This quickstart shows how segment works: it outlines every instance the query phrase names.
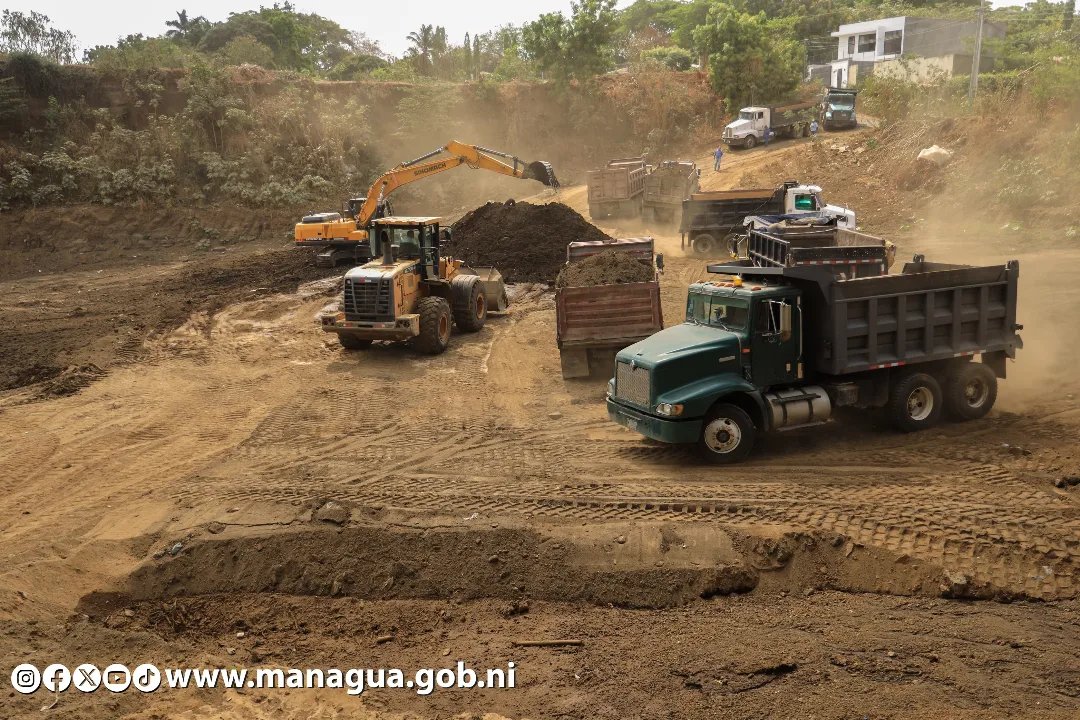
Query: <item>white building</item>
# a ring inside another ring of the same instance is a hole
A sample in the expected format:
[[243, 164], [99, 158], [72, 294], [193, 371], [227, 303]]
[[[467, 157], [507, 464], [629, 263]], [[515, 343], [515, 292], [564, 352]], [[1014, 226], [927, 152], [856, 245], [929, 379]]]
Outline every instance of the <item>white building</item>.
[[[896, 73], [901, 57], [921, 60], [918, 64], [920, 74], [930, 67], [949, 75], [970, 72], [972, 54], [977, 27], [977, 20], [963, 21], [947, 19], [902, 16], [841, 25], [838, 30], [830, 34], [838, 40], [836, 60], [831, 63], [829, 85], [836, 87], [845, 87], [856, 84], [860, 76], [883, 70]], [[1005, 26], [989, 22], [984, 22], [984, 38], [1004, 37]]]

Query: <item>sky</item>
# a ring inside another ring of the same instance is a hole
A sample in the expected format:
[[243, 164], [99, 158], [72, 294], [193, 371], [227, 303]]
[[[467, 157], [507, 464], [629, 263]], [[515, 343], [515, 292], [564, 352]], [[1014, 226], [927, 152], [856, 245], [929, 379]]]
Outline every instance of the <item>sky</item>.
[[[543, 12], [560, 11], [569, 14], [571, 0], [389, 0], [378, 2], [367, 0], [291, 0], [298, 11], [316, 13], [332, 20], [349, 30], [362, 31], [378, 42], [385, 52], [400, 56], [409, 45], [405, 37], [423, 24], [444, 25], [451, 41], [460, 45], [466, 33], [485, 32], [507, 23], [521, 24], [534, 19]], [[118, 38], [137, 33], [151, 36], [165, 33], [165, 20], [175, 19], [175, 12], [185, 8], [190, 18], [202, 15], [213, 21], [223, 20], [232, 12], [242, 12], [272, 5], [275, 0], [171, 0], [167, 2], [120, 0], [86, 0], [79, 2], [68, 0], [0, 0], [4, 9], [41, 12], [50, 17], [56, 27], [73, 31], [82, 49], [115, 42]]]
[[[314, 12], [335, 21], [347, 29], [361, 31], [378, 42], [385, 52], [400, 56], [409, 45], [405, 37], [422, 24], [443, 25], [453, 43], [461, 43], [466, 33], [485, 32], [507, 23], [518, 25], [535, 18], [543, 12], [560, 11], [569, 14], [571, 0], [391, 0], [380, 2], [368, 0], [294, 0], [295, 7], [302, 12]], [[148, 36], [160, 35], [166, 30], [165, 21], [174, 18], [177, 10], [186, 9], [191, 17], [202, 15], [213, 21], [224, 20], [229, 13], [257, 9], [261, 5], [272, 5], [274, 0], [172, 0], [168, 2], [121, 0], [32, 0], [1, 0], [5, 9], [27, 12], [32, 10], [46, 14], [56, 26], [74, 32], [82, 49], [115, 42], [118, 38], [138, 33]], [[1025, 0], [993, 0], [994, 7], [1023, 4]], [[619, 0], [618, 7], [627, 6], [633, 0]]]

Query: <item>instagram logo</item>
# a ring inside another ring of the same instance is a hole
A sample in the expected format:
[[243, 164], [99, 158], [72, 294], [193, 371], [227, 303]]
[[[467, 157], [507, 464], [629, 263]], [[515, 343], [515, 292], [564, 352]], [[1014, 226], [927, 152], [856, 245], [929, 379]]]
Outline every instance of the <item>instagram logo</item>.
[[20, 693], [25, 694], [29, 694], [35, 692], [40, 685], [41, 677], [39, 670], [33, 664], [25, 663], [17, 666], [13, 669], [10, 679], [13, 688]]

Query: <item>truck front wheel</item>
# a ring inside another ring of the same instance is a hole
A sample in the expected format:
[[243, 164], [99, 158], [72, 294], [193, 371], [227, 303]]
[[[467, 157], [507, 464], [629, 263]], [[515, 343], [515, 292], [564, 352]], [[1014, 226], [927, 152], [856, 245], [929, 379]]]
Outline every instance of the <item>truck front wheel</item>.
[[704, 422], [701, 436], [698, 443], [699, 452], [711, 462], [719, 464], [729, 464], [739, 462], [745, 459], [751, 451], [756, 437], [756, 429], [749, 415], [736, 405], [722, 403], [715, 406]]
[[756, 136], [752, 135], [748, 135], [745, 139], [744, 144], [745, 149], [749, 150], [754, 148], [757, 144], [757, 140]]
[[932, 427], [940, 421], [943, 407], [943, 397], [940, 385], [932, 376], [924, 373], [915, 373], [901, 377], [895, 381], [891, 389], [886, 411], [892, 426], [903, 432], [914, 432]]
[[996, 401], [997, 391], [997, 379], [992, 370], [983, 363], [967, 362], [954, 369], [947, 377], [945, 388], [945, 406], [950, 416], [957, 420], [972, 420], [981, 418], [988, 414]]

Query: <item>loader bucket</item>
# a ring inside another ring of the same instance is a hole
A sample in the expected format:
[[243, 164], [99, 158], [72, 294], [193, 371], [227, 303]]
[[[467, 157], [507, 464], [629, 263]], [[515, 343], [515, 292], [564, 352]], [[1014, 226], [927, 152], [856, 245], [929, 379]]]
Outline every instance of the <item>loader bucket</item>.
[[554, 171], [550, 163], [543, 161], [536, 161], [526, 164], [525, 169], [523, 174], [523, 178], [536, 180], [555, 189], [559, 189], [559, 184], [555, 176]]
[[461, 269], [462, 274], [469, 274], [478, 276], [487, 298], [489, 311], [504, 311], [508, 308], [509, 302], [504, 281], [499, 271], [492, 267], [471, 267], [464, 264]]

